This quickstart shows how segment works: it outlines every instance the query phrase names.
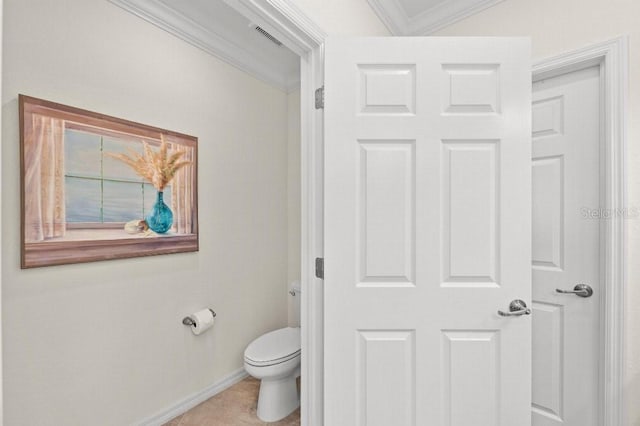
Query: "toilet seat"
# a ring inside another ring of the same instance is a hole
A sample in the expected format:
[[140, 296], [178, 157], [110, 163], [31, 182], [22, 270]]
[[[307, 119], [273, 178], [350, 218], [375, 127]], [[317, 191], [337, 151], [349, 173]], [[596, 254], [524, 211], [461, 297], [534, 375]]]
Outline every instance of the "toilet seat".
[[300, 328], [287, 327], [264, 334], [252, 342], [246, 349], [244, 355], [244, 359], [247, 364], [258, 367], [265, 367], [280, 364], [288, 361], [300, 356], [301, 350], [301, 343]]

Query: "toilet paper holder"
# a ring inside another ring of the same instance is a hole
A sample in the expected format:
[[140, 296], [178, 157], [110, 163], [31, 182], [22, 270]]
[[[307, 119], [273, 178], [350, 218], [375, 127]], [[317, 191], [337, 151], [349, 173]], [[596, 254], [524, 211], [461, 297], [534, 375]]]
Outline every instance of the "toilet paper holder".
[[[182, 324], [186, 325], [187, 326], [195, 326], [195, 324], [193, 320], [188, 316], [187, 316], [182, 319]], [[209, 310], [212, 314], [214, 318], [217, 316], [216, 312], [209, 308]]]

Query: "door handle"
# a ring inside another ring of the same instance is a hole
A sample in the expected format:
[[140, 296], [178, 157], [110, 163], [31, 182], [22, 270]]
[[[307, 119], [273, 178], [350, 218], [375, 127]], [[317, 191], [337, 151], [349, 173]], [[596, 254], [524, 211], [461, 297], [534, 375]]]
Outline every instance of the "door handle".
[[509, 305], [509, 312], [505, 312], [498, 310], [498, 315], [505, 317], [515, 316], [530, 315], [532, 310], [529, 309], [524, 301], [518, 299], [514, 299]]
[[577, 284], [573, 290], [568, 290], [556, 289], [556, 293], [567, 294], [574, 294], [580, 297], [587, 298], [593, 296], [593, 289], [589, 285], [585, 284]]

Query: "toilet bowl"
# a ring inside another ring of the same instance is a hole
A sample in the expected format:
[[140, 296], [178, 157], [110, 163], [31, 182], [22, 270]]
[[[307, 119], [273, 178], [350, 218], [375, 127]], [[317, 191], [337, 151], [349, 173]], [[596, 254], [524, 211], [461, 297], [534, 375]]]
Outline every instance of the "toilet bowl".
[[249, 375], [261, 380], [258, 400], [257, 415], [262, 421], [269, 422], [277, 421], [287, 416], [299, 406], [299, 398], [296, 380], [300, 375], [301, 345], [300, 327], [286, 327], [262, 335], [248, 345], [244, 353], [244, 367]]

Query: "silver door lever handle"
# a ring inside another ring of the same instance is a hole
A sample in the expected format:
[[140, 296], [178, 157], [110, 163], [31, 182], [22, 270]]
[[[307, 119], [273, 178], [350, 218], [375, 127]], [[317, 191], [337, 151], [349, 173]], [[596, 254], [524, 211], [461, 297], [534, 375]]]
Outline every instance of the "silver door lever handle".
[[593, 289], [589, 285], [585, 284], [577, 284], [573, 290], [568, 290], [556, 289], [556, 293], [567, 294], [574, 294], [581, 297], [586, 298], [593, 296]]
[[509, 306], [509, 312], [505, 312], [498, 309], [498, 315], [505, 317], [528, 315], [532, 314], [530, 309], [529, 309], [524, 301], [517, 299], [511, 302]]

